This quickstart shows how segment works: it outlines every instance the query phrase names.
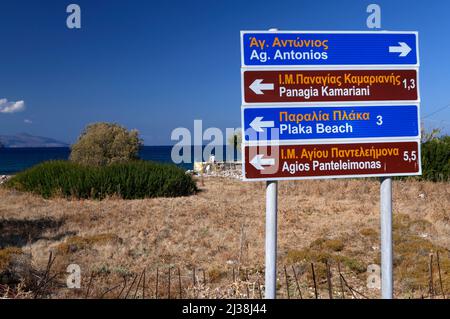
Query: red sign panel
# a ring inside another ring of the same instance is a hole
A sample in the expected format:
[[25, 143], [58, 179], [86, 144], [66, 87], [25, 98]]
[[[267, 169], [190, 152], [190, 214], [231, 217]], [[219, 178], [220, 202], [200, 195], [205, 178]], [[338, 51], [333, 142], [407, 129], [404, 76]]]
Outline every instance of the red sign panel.
[[243, 104], [252, 103], [287, 103], [310, 102], [387, 101], [418, 101], [418, 96], [417, 70], [329, 70], [325, 71], [307, 70], [261, 71], [248, 71], [243, 71]]
[[421, 175], [419, 142], [398, 142], [338, 144], [283, 145], [275, 146], [245, 146], [244, 178], [248, 180], [258, 180], [295, 179], [337, 177], [359, 177], [405, 175]]

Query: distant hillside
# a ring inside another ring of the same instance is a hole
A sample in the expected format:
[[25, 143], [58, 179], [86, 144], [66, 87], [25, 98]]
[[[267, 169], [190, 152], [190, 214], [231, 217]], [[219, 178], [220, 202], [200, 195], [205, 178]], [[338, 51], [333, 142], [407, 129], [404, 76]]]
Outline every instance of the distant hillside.
[[68, 147], [69, 144], [50, 138], [45, 137], [35, 136], [25, 133], [20, 133], [13, 135], [0, 135], [0, 147], [18, 148], [27, 147]]

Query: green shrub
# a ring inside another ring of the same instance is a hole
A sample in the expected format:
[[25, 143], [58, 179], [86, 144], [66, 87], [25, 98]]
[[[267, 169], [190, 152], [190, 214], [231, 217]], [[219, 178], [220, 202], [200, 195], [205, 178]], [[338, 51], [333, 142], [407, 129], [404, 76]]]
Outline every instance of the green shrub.
[[138, 137], [138, 133], [135, 129], [130, 131], [118, 124], [101, 122], [88, 125], [84, 130], [72, 148], [70, 156], [70, 160], [79, 164], [95, 166], [102, 166], [117, 163], [121, 163], [138, 159], [139, 148], [142, 142]]
[[427, 180], [436, 181], [450, 181], [450, 136], [446, 135], [439, 138], [435, 138], [422, 143], [421, 151], [422, 153], [422, 165], [423, 171], [422, 178]]
[[124, 199], [133, 199], [157, 197], [171, 197], [191, 195], [198, 190], [193, 179], [182, 170], [174, 165], [143, 161], [133, 161], [125, 163], [118, 163], [107, 166], [87, 166], [67, 161], [49, 161], [37, 165], [15, 176], [7, 182], [7, 186], [18, 190], [32, 192], [47, 198], [59, 196], [68, 198], [87, 199], [102, 199], [108, 196], [117, 196]]

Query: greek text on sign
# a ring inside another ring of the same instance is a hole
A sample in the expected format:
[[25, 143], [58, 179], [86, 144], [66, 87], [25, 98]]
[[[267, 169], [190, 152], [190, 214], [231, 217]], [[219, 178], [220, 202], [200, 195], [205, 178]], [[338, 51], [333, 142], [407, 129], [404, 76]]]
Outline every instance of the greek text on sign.
[[395, 106], [342, 106], [300, 107], [296, 106], [288, 107], [248, 107], [242, 108], [243, 127], [245, 131], [245, 141], [268, 141], [328, 139], [382, 138], [419, 138], [419, 117], [417, 105], [397, 105]]
[[243, 91], [243, 104], [260, 103], [289, 103], [312, 102], [330, 102], [353, 101], [359, 102], [368, 101], [418, 101], [417, 70], [291, 70], [257, 70], [245, 70], [242, 75]]
[[421, 175], [419, 141], [413, 142], [379, 142], [344, 144], [317, 144], [295, 145], [263, 146], [244, 146], [244, 179], [255, 180], [300, 179], [317, 178], [354, 177]]
[[312, 66], [355, 65], [418, 65], [418, 32], [356, 31], [280, 31], [276, 32], [260, 31], [241, 31], [242, 61], [242, 66]]

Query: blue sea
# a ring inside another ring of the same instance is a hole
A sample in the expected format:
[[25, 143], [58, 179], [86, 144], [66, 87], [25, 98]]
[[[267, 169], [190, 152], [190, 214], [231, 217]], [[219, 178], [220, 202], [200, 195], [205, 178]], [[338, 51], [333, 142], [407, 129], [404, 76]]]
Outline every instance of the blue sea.
[[[70, 153], [70, 148], [59, 147], [57, 148], [0, 148], [0, 175], [12, 175], [45, 161], [54, 160], [68, 160]], [[173, 163], [171, 158], [172, 146], [145, 146], [140, 149], [139, 157], [144, 160], [168, 163]], [[193, 159], [188, 162], [186, 163], [176, 164], [182, 168], [188, 170], [193, 168]], [[238, 159], [238, 154], [230, 154], [231, 158], [235, 160]], [[194, 147], [191, 147], [191, 154], [193, 158], [195, 153]], [[224, 146], [223, 150], [223, 154], [227, 154], [227, 150]], [[204, 151], [204, 147], [197, 147]], [[200, 160], [196, 158], [195, 161]], [[206, 157], [204, 161], [208, 160]]]

